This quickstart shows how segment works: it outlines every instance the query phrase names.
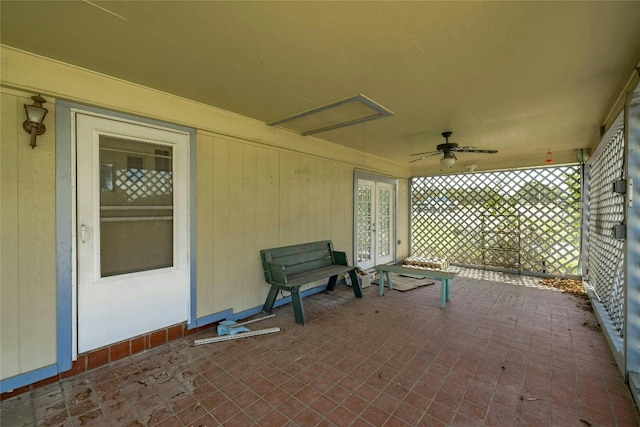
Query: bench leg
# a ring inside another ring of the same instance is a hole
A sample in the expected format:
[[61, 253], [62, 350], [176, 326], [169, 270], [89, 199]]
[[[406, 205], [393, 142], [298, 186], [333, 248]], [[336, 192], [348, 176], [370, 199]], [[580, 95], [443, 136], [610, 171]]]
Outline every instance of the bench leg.
[[305, 317], [303, 305], [301, 296], [298, 288], [291, 290], [291, 294], [292, 302], [294, 313], [296, 323], [305, 325]]
[[353, 269], [349, 271], [350, 278], [352, 283], [352, 287], [354, 294], [357, 298], [362, 298], [362, 292], [360, 284], [357, 273], [355, 269]]
[[334, 291], [335, 289], [336, 284], [338, 275], [335, 275], [330, 277], [326, 288], [327, 291]]
[[266, 314], [271, 314], [277, 296], [278, 290], [278, 289], [272, 286], [266, 299], [265, 303], [263, 307], [263, 312], [268, 313]]
[[447, 295], [447, 283], [446, 279], [442, 279], [444, 280], [441, 280], [441, 293], [440, 304], [440, 308], [444, 309], [445, 307]]
[[446, 285], [446, 301], [450, 301], [450, 283], [449, 279], [445, 279]]
[[394, 289], [393, 288], [391, 277], [388, 271], [380, 271], [379, 288], [379, 296], [383, 296], [384, 294], [384, 289], [385, 279], [388, 284], [390, 290]]

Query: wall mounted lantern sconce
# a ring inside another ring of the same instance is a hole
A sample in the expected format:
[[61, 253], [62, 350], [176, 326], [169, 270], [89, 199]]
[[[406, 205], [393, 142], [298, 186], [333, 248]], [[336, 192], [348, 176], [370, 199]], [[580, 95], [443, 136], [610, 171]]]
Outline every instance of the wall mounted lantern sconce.
[[41, 105], [47, 102], [41, 95], [35, 95], [30, 98], [34, 101], [32, 105], [23, 104], [28, 118], [23, 123], [23, 129], [32, 136], [30, 144], [33, 150], [36, 146], [36, 137], [45, 133], [46, 128], [43, 122], [48, 110]]

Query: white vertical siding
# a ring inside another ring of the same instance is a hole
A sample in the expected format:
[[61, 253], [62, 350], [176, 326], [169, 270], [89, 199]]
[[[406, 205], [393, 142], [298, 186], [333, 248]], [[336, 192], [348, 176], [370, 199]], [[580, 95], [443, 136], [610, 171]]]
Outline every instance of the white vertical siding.
[[2, 118], [0, 149], [0, 343], [0, 375], [2, 379], [55, 363], [56, 359], [56, 263], [55, 240], [55, 149], [54, 104], [46, 103], [49, 113], [45, 121], [47, 133], [37, 138], [38, 146], [33, 150], [29, 145], [29, 136], [22, 128], [22, 123], [25, 119], [23, 104], [32, 102], [28, 95], [2, 88], [1, 108]]
[[354, 168], [344, 164], [340, 164], [338, 175], [341, 183], [348, 183], [348, 185], [341, 185], [335, 189], [338, 198], [339, 208], [337, 214], [339, 217], [339, 226], [340, 230], [334, 244], [335, 248], [346, 252], [351, 255], [348, 259], [352, 265], [355, 261], [352, 253], [353, 243], [353, 236], [354, 232], [353, 225], [354, 209], [353, 200], [353, 172]]
[[396, 218], [397, 226], [397, 235], [396, 239], [402, 241], [397, 247], [397, 252], [396, 256], [398, 260], [402, 260], [410, 256], [409, 251], [409, 242], [410, 238], [409, 233], [409, 179], [398, 179], [398, 218]]
[[[279, 198], [280, 159], [278, 150], [258, 148], [257, 153], [258, 165], [257, 169], [256, 212], [256, 235], [254, 252], [256, 258], [260, 249], [268, 248], [271, 243], [279, 240], [280, 213]], [[263, 288], [264, 276], [261, 263], [254, 263], [255, 271], [252, 276], [252, 286], [248, 287], [253, 295], [263, 295]], [[261, 303], [258, 298], [256, 305]]]
[[[225, 310], [228, 306], [229, 297], [228, 293], [230, 277], [230, 261], [231, 255], [226, 246], [233, 239], [229, 224], [228, 208], [230, 204], [229, 191], [229, 155], [228, 144], [225, 140], [209, 138], [209, 141], [198, 133], [197, 150], [199, 151], [202, 144], [213, 142], [214, 149], [211, 166], [213, 170], [213, 184], [207, 197], [213, 197], [213, 228], [210, 235], [200, 235], [197, 231], [196, 235], [199, 259], [201, 255], [206, 259], [212, 257], [212, 276], [202, 276], [198, 274], [197, 278], [204, 281], [198, 280], [198, 289], [197, 294], [199, 301], [200, 288], [207, 286], [212, 287], [212, 301], [202, 301], [203, 308], [202, 312], [210, 313]], [[200, 241], [204, 239], [209, 240], [212, 244], [213, 255], [199, 248]], [[200, 162], [197, 171], [203, 171], [208, 167]], [[213, 283], [226, 283], [226, 286], [213, 286]], [[198, 262], [198, 269], [202, 263]]]
[[242, 186], [241, 193], [243, 199], [239, 202], [243, 205], [242, 226], [242, 233], [239, 239], [239, 264], [238, 268], [241, 273], [241, 287], [242, 292], [238, 292], [241, 297], [234, 306], [256, 305], [255, 285], [256, 279], [259, 279], [261, 270], [260, 263], [253, 261], [257, 256], [259, 249], [257, 245], [257, 205], [258, 198], [257, 169], [266, 167], [265, 162], [257, 160], [257, 147], [243, 144], [242, 148], [243, 158], [243, 169], [241, 177]]
[[286, 152], [279, 153], [280, 160], [279, 167], [279, 172], [280, 172], [278, 185], [279, 187], [279, 201], [278, 205], [279, 225], [279, 241], [281, 246], [285, 246], [293, 243], [291, 228], [291, 205], [293, 197], [292, 192], [292, 187], [288, 178], [290, 176], [289, 169], [294, 155]]
[[18, 252], [18, 173], [17, 154], [18, 148], [16, 142], [18, 125], [16, 99], [3, 93], [0, 106], [2, 125], [0, 145], [0, 319], [0, 371], [2, 378], [10, 377], [20, 372], [20, 359], [15, 356], [19, 351], [19, 319]]
[[[198, 235], [211, 236], [216, 225], [214, 222], [214, 197], [209, 197], [215, 184], [214, 181], [213, 167], [197, 168], [197, 178], [196, 199], [197, 203], [196, 207], [197, 213], [196, 219]], [[197, 239], [197, 275], [204, 277], [212, 277], [214, 273], [214, 243], [212, 239], [208, 238]], [[198, 144], [196, 157], [198, 164], [212, 164], [214, 156], [214, 145], [210, 143]], [[209, 306], [214, 299], [214, 289], [211, 287], [203, 287], [197, 295], [196, 306], [196, 312], [199, 312]]]
[[261, 249], [326, 239], [333, 240], [335, 248], [350, 253], [352, 230], [352, 194], [353, 166], [338, 162], [200, 132], [197, 143], [197, 237], [198, 265], [197, 271], [198, 295], [197, 316], [202, 317], [232, 308], [236, 312], [259, 306], [264, 302], [268, 287], [265, 283], [259, 255]]

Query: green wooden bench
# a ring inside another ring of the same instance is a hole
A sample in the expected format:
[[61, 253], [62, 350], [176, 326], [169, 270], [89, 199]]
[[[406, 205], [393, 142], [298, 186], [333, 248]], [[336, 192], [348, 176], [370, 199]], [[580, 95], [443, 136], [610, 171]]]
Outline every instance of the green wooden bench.
[[450, 285], [449, 281], [457, 276], [457, 273], [428, 269], [413, 268], [397, 265], [378, 265], [374, 267], [379, 272], [379, 294], [381, 297], [384, 293], [384, 289], [385, 277], [390, 289], [393, 289], [390, 273], [402, 274], [425, 277], [441, 281], [441, 295], [440, 308], [445, 308], [446, 301], [450, 301]]
[[362, 294], [357, 275], [356, 267], [348, 265], [347, 257], [345, 252], [334, 251], [331, 240], [260, 250], [265, 279], [271, 286], [262, 311], [271, 314], [279, 290], [291, 292], [292, 302], [296, 323], [305, 324], [305, 317], [300, 290], [300, 286], [328, 278], [327, 290], [332, 291], [335, 287], [338, 274], [349, 273], [355, 297], [361, 298]]

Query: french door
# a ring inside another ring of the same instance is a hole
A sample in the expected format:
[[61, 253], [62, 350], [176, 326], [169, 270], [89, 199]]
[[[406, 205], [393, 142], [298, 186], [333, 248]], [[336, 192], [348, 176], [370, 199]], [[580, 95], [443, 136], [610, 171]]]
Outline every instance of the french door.
[[364, 269], [372, 268], [374, 265], [390, 263], [394, 261], [395, 238], [394, 234], [395, 226], [394, 214], [395, 210], [395, 204], [394, 186], [388, 183], [362, 179], [358, 179], [356, 215], [357, 233], [356, 239], [357, 265]]
[[185, 321], [189, 314], [188, 217], [188, 165], [189, 135], [178, 131], [75, 112], [77, 170], [77, 243], [77, 332], [78, 352], [81, 353], [171, 325]]

